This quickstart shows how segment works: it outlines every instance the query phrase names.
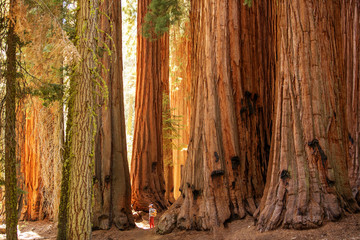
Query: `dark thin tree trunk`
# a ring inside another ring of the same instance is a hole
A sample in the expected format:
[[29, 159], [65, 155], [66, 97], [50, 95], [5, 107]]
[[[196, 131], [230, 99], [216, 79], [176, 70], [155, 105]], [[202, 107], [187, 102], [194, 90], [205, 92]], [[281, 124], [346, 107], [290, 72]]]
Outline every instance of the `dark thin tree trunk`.
[[[66, 134], [66, 140], [64, 145], [62, 171], [61, 188], [59, 209], [58, 222], [58, 227], [57, 240], [67, 240], [68, 219], [68, 215], [69, 205], [68, 206], [69, 198], [70, 172], [71, 168], [70, 166], [70, 162], [71, 136], [71, 129], [73, 118], [72, 111], [68, 111], [67, 119]], [[68, 110], [73, 108], [74, 100], [73, 95], [70, 95], [67, 105]], [[70, 92], [74, 92], [74, 81], [71, 76], [70, 83]]]
[[10, 0], [10, 5], [9, 14], [10, 18], [8, 23], [9, 27], [7, 39], [7, 49], [6, 56], [7, 60], [6, 65], [6, 97], [5, 140], [5, 195], [6, 203], [5, 201], [6, 213], [6, 239], [11, 240], [17, 239], [17, 224], [18, 220], [17, 215], [17, 196], [16, 151], [16, 130], [15, 132], [16, 113], [16, 55], [17, 37], [15, 31], [15, 14], [14, 12], [17, 4], [17, 0]]

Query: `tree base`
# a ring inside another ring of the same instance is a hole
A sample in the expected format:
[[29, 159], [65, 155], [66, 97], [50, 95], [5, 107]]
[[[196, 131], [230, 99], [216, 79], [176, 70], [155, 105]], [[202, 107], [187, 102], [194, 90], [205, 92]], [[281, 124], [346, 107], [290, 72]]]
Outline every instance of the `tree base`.
[[177, 219], [180, 212], [180, 209], [183, 201], [181, 196], [161, 217], [157, 226], [156, 231], [157, 234], [163, 235], [171, 233], [177, 226]]
[[342, 218], [344, 211], [352, 213], [359, 212], [359, 208], [356, 202], [352, 199], [345, 201], [332, 194], [324, 194], [321, 202], [319, 204], [313, 200], [309, 201], [308, 206], [300, 208], [296, 204], [297, 200], [290, 201], [290, 197], [284, 201], [273, 202], [265, 206], [259, 215], [259, 208], [254, 215], [257, 220], [257, 229], [262, 232], [272, 230], [281, 227], [288, 229], [304, 230], [317, 228], [322, 226], [324, 221], [336, 221]]

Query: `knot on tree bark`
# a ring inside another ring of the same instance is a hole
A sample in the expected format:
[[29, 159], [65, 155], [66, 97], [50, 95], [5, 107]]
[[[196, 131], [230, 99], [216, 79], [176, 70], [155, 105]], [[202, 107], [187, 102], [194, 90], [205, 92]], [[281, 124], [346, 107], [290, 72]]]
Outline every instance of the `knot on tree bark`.
[[316, 139], [311, 140], [313, 141], [308, 142], [308, 146], [310, 146], [314, 151], [314, 155], [316, 151], [316, 147], [320, 155], [322, 162], [323, 167], [325, 168], [326, 165], [327, 157], [321, 147], [318, 140]]
[[233, 170], [237, 170], [240, 164], [240, 160], [239, 156], [233, 156], [231, 159], [232, 168]]
[[282, 171], [280, 175], [280, 178], [285, 181], [286, 179], [290, 178], [290, 173], [286, 170], [285, 169], [283, 170]]
[[214, 170], [213, 172], [212, 170], [211, 176], [212, 178], [224, 175], [225, 173], [225, 171], [223, 170]]

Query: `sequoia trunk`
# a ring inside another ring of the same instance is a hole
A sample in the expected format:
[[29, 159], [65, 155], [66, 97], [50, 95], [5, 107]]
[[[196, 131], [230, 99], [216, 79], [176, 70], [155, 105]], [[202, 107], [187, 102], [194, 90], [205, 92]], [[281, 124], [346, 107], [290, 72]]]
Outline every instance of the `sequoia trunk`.
[[110, 52], [105, 52], [102, 58], [102, 78], [107, 85], [102, 87], [109, 92], [107, 97], [106, 95], [107, 91], [103, 91], [104, 96], [100, 96], [99, 101], [100, 107], [98, 110], [98, 126], [96, 138], [95, 159], [95, 171], [93, 228], [109, 229], [113, 222], [118, 229], [124, 230], [134, 226], [134, 223], [131, 210], [131, 194], [129, 170], [127, 158], [125, 124], [123, 96], [122, 65], [122, 61], [121, 2], [105, 0], [101, 5], [100, 8], [103, 13], [100, 20], [100, 27], [103, 32], [100, 39], [105, 44], [104, 48], [108, 47]]
[[206, 230], [222, 225], [227, 221], [236, 218], [242, 218], [246, 215], [254, 212], [261, 197], [264, 186], [264, 176], [266, 169], [267, 150], [270, 136], [270, 112], [263, 107], [265, 103], [271, 106], [271, 102], [266, 102], [269, 98], [272, 73], [272, 68], [270, 57], [271, 51], [267, 44], [271, 45], [268, 19], [270, 14], [267, 1], [255, 1], [252, 10], [245, 7], [241, 1], [232, 0], [224, 1], [192, 1], [191, 11], [192, 63], [192, 112], [190, 128], [190, 141], [188, 149], [188, 155], [181, 184], [182, 195], [172, 207], [164, 214], [160, 220], [158, 231], [163, 234], [171, 231], [175, 226], [181, 229], [191, 229]]
[[346, 100], [348, 132], [350, 161], [348, 165], [349, 169], [350, 186], [351, 186], [354, 196], [359, 204], [360, 202], [360, 145], [360, 88], [359, 84], [360, 80], [359, 76], [360, 66], [359, 54], [360, 48], [360, 1], [344, 1], [342, 3], [342, 22], [344, 41], [344, 49], [343, 54], [345, 62], [344, 66], [347, 89], [347, 100]]
[[161, 44], [160, 40], [152, 41], [146, 39], [140, 35], [141, 28], [150, 0], [138, 1], [138, 26], [137, 49], [137, 63], [136, 86], [135, 115], [134, 139], [131, 166], [132, 200], [133, 209], [147, 211], [149, 203], [153, 203], [155, 207], [158, 211], [166, 208], [167, 204], [164, 197], [165, 192], [164, 173], [162, 153], [162, 98], [161, 75]]
[[56, 183], [60, 182], [61, 164], [60, 150], [62, 145], [60, 126], [61, 126], [61, 115], [60, 111], [62, 106], [58, 102], [54, 102], [51, 106], [43, 106], [43, 101], [34, 96], [23, 99], [17, 112], [18, 120], [17, 132], [19, 141], [18, 156], [20, 160], [20, 176], [18, 179], [20, 186], [26, 193], [24, 197], [24, 205], [22, 209], [21, 220], [28, 220], [32, 221], [41, 220], [45, 218], [52, 219], [57, 218], [60, 188]]
[[276, 14], [277, 39], [276, 98], [276, 108], [268, 174], [266, 187], [260, 208], [260, 213], [257, 225], [260, 230], [270, 230], [280, 226], [299, 229], [310, 228], [320, 226], [324, 220], [335, 220], [340, 218], [344, 208], [350, 211], [355, 211], [359, 209], [351, 193], [346, 166], [347, 154], [347, 135], [345, 131], [344, 104], [345, 82], [342, 78], [342, 60], [341, 53], [342, 45], [340, 19], [341, 1], [315, 1], [286, 0], [273, 4]]

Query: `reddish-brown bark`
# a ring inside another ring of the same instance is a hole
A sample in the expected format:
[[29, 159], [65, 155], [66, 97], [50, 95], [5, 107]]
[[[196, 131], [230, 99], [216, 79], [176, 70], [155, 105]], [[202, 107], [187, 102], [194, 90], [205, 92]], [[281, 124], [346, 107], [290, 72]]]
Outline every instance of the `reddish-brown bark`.
[[[18, 134], [24, 134], [24, 136], [19, 136], [24, 140], [19, 142], [23, 144], [19, 146], [20, 154], [20, 160], [21, 171], [23, 178], [23, 182], [19, 184], [27, 193], [24, 199], [23, 214], [22, 218], [26, 220], [39, 220], [39, 215], [41, 215], [42, 210], [40, 207], [42, 200], [42, 196], [40, 190], [41, 179], [40, 174], [41, 170], [40, 169], [39, 143], [39, 135], [36, 129], [35, 124], [35, 120], [38, 116], [33, 112], [31, 115], [31, 110], [25, 110], [20, 112], [18, 119], [25, 123], [20, 123], [20, 128], [24, 128], [24, 131], [18, 130]], [[32, 108], [33, 111], [36, 111], [36, 108]], [[25, 115], [22, 118], [22, 112]], [[39, 107], [38, 105], [35, 107]]]
[[[98, 100], [101, 107], [98, 110], [98, 118], [95, 153], [95, 173], [93, 217], [93, 228], [109, 229], [113, 223], [119, 229], [124, 230], [134, 226], [134, 222], [131, 210], [131, 195], [130, 180], [127, 157], [123, 92], [122, 69], [122, 48], [121, 15], [121, 2], [105, 0], [100, 6], [100, 9], [103, 13], [100, 19], [100, 27], [104, 33], [100, 34], [102, 43], [106, 44], [112, 54], [105, 52], [102, 58], [102, 78], [107, 85], [103, 87], [108, 90], [108, 96], [102, 95]], [[101, 92], [102, 89], [97, 89]]]
[[340, 19], [341, 1], [313, 1], [287, 0], [280, 3], [273, 3], [277, 21], [276, 25], [277, 53], [275, 109], [273, 135], [266, 186], [260, 207], [257, 226], [261, 230], [270, 230], [280, 226], [299, 229], [310, 228], [320, 226], [324, 220], [335, 220], [341, 217], [344, 208], [351, 212], [360, 209], [352, 196], [346, 168], [348, 135], [345, 130], [344, 105], [345, 84], [342, 78], [342, 60], [341, 53], [342, 45]]
[[239, 1], [232, 0], [226, 1], [203, 1], [192, 1], [191, 12], [192, 70], [192, 112], [190, 128], [190, 141], [188, 149], [188, 155], [181, 184], [182, 195], [172, 207], [161, 217], [158, 229], [160, 233], [166, 233], [177, 227], [181, 229], [190, 229], [207, 230], [223, 224], [227, 221], [236, 218], [241, 218], [254, 212], [260, 199], [264, 185], [264, 176], [266, 169], [266, 150], [270, 135], [270, 112], [263, 107], [266, 102], [271, 106], [271, 102], [267, 102], [272, 75], [271, 52], [269, 47], [270, 27], [268, 23], [270, 13], [267, 1], [255, 1], [252, 9], [248, 9]]
[[46, 107], [42, 105], [42, 100], [35, 98], [26, 98], [23, 103], [19, 105], [19, 109], [17, 112], [17, 133], [19, 141], [18, 150], [18, 154], [20, 170], [20, 174], [18, 178], [18, 184], [25, 192], [23, 199], [24, 203], [22, 209], [20, 219], [34, 221], [46, 218], [51, 219], [57, 218], [60, 189], [56, 182], [60, 181], [60, 172], [61, 166], [60, 149], [62, 145], [60, 134], [61, 120], [59, 103], [54, 103], [50, 106]]
[[164, 171], [162, 155], [162, 98], [161, 75], [161, 52], [162, 46], [160, 40], [152, 41], [146, 39], [140, 34], [142, 25], [150, 0], [138, 1], [138, 13], [137, 62], [135, 113], [135, 122], [133, 148], [131, 166], [132, 202], [134, 210], [140, 210], [147, 211], [149, 203], [153, 203], [155, 207], [158, 211], [166, 208], [167, 204], [165, 200], [165, 192]]
[[354, 196], [359, 204], [360, 202], [360, 156], [359, 158], [360, 150], [360, 81], [359, 77], [360, 63], [359, 56], [360, 58], [360, 16], [359, 18], [360, 10], [360, 1], [344, 1], [342, 3], [342, 25], [344, 40], [344, 48], [343, 55], [345, 62], [344, 66], [347, 91], [346, 107], [349, 145], [349, 152], [350, 156], [348, 166], [350, 183]]

